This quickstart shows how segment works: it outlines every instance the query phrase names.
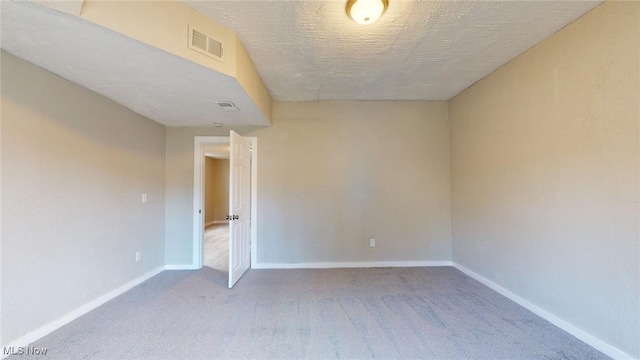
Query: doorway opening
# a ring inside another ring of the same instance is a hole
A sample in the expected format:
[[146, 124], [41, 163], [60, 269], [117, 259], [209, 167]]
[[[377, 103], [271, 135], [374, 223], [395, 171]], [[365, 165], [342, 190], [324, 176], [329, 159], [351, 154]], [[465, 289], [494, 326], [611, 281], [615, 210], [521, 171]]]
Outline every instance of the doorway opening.
[[228, 144], [204, 144], [204, 191], [203, 195], [204, 211], [204, 230], [203, 246], [204, 256], [203, 265], [227, 274], [229, 266], [229, 221], [225, 218], [229, 213], [229, 171], [230, 165]]
[[[230, 213], [227, 205], [227, 211], [223, 220], [216, 219], [217, 214], [212, 221], [210, 216], [206, 222], [205, 190], [206, 160], [207, 147], [210, 151], [208, 157], [219, 158], [223, 156], [217, 156], [210, 150], [216, 147], [224, 147], [228, 148], [231, 143], [230, 136], [195, 136], [194, 141], [194, 177], [193, 202], [194, 206], [193, 211], [193, 263], [192, 268], [199, 269], [205, 264], [205, 236], [210, 227], [213, 231], [221, 225], [231, 227], [227, 224], [215, 223], [221, 221], [226, 221], [226, 215]], [[250, 263], [256, 263], [258, 247], [257, 236], [257, 172], [258, 150], [257, 137], [245, 137], [250, 144], [251, 159], [250, 166], [250, 189], [249, 193], [250, 199], [250, 225], [248, 231], [249, 235]], [[229, 252], [229, 244], [224, 249]], [[217, 237], [222, 236], [218, 230]], [[228, 260], [224, 266], [228, 267]], [[211, 226], [206, 227], [207, 223]], [[231, 253], [228, 258], [232, 257]]]

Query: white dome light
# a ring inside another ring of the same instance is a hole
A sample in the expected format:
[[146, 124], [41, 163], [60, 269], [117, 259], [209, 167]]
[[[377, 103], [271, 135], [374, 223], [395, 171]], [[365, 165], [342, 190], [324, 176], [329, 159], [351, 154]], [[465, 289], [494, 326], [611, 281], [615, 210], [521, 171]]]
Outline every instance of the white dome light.
[[347, 11], [350, 17], [357, 23], [365, 25], [375, 22], [383, 13], [386, 9], [388, 2], [387, 0], [350, 0], [347, 6]]

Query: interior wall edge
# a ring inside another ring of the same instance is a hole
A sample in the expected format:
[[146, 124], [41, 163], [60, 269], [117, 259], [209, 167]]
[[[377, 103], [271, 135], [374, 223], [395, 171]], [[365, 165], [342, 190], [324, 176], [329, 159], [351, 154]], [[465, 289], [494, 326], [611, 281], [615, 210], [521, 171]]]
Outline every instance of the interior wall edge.
[[638, 140], [640, 113], [640, 51], [640, 6], [637, 2], [607, 1], [601, 5], [484, 78], [449, 101], [451, 152], [453, 262], [466, 267], [576, 328], [580, 329], [621, 351], [607, 353], [619, 358], [640, 357], [640, 279], [639, 224], [640, 144]]
[[0, 343], [7, 344], [37, 335], [105, 294], [117, 294], [117, 290], [164, 264], [164, 230], [156, 224], [163, 224], [164, 195], [165, 127], [109, 99], [2, 50], [0, 58], [2, 62], [2, 206], [2, 335]]

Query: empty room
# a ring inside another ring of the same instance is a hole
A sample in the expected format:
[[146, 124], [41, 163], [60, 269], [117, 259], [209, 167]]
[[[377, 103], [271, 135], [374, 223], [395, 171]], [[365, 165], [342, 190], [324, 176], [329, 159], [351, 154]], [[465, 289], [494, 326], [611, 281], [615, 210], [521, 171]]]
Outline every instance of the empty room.
[[640, 1], [414, 1], [392, 0], [172, 1], [0, 1], [0, 340], [3, 358], [103, 359], [640, 359]]

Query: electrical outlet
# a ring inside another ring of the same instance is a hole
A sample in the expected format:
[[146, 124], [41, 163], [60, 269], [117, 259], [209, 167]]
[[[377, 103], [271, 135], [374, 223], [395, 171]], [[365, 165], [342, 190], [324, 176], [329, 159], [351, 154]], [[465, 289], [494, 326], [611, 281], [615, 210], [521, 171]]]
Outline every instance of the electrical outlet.
[[376, 245], [376, 240], [374, 239], [370, 239], [369, 242], [369, 246], [371, 247], [375, 247]]
[[141, 260], [141, 253], [140, 251], [136, 251], [135, 256], [135, 261], [137, 262]]
[[142, 203], [147, 203], [147, 195], [148, 194], [144, 193], [142, 195]]

